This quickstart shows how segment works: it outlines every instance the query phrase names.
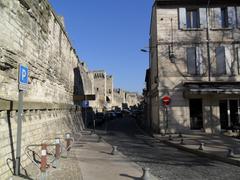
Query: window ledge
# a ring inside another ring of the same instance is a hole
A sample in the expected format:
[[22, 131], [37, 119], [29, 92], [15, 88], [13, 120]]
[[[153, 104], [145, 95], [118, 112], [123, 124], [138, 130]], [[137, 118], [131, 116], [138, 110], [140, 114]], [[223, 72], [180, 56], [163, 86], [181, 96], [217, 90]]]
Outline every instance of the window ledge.
[[215, 31], [222, 31], [229, 30], [233, 30], [233, 28], [210, 28], [210, 30]]
[[205, 29], [201, 28], [182, 28], [179, 30], [186, 31], [203, 31]]

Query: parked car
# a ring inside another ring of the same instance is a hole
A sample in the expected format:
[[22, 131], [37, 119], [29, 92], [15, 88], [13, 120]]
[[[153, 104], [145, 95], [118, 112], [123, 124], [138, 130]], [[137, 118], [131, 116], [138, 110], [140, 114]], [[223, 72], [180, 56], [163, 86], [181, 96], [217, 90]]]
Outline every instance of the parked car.
[[108, 120], [112, 120], [116, 118], [117, 117], [115, 113], [116, 112], [113, 112], [109, 111], [111, 112], [106, 112], [105, 115], [105, 119]]
[[97, 112], [95, 115], [95, 121], [96, 125], [100, 125], [105, 122], [103, 121], [105, 120], [104, 117], [104, 113], [100, 112]]
[[122, 112], [120, 111], [115, 111], [116, 117], [118, 118], [122, 118], [123, 116]]

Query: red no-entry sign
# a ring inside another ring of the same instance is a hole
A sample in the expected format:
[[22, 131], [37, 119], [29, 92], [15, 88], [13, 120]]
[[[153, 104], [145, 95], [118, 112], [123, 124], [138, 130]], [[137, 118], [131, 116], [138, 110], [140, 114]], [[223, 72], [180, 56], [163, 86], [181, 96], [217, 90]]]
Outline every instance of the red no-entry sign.
[[163, 96], [162, 98], [162, 102], [164, 106], [166, 106], [170, 104], [171, 100], [170, 96]]

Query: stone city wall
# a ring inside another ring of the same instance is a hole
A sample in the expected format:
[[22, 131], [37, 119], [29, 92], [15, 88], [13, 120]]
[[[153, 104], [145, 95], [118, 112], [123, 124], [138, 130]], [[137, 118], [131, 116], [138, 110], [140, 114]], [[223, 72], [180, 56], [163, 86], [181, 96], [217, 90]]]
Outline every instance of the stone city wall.
[[22, 142], [22, 157], [21, 162], [23, 166], [27, 165], [29, 161], [23, 153], [26, 145], [40, 143], [45, 139], [49, 139], [62, 135], [71, 129], [74, 125], [81, 129], [82, 128], [81, 117], [81, 110], [73, 104], [73, 94], [81, 88], [82, 84], [76, 83], [81, 78], [74, 76], [81, 75], [73, 70], [79, 66], [79, 60], [69, 40], [62, 24], [50, 6], [47, 0], [0, 0], [0, 96], [0, 179], [5, 179], [11, 175], [10, 169], [13, 169], [15, 157], [14, 153], [16, 146], [17, 109], [18, 101], [18, 66], [21, 62], [29, 67], [29, 79], [28, 90], [24, 95], [24, 110]]

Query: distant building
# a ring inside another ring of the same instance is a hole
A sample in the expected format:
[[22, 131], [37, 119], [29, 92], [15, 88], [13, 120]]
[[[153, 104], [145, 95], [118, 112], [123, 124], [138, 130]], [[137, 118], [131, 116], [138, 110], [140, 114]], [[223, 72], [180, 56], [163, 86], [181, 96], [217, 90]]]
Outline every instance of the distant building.
[[103, 111], [104, 107], [105, 105], [106, 107], [107, 93], [107, 75], [105, 71], [103, 70], [98, 70], [100, 71], [95, 71], [89, 72], [92, 74], [94, 90], [96, 98], [96, 100], [90, 103], [90, 107], [91, 106], [96, 110], [100, 112]]
[[[240, 2], [235, 0], [200, 0], [196, 1], [190, 0], [155, 0], [152, 11], [149, 48], [150, 52], [150, 60], [149, 69], [146, 73], [146, 88], [144, 92], [147, 105], [148, 126], [154, 131], [164, 133], [167, 131], [174, 132], [193, 130], [203, 130], [208, 133], [212, 133], [219, 132], [223, 130], [238, 128], [240, 127], [240, 48], [239, 40], [240, 38]], [[162, 97], [166, 95], [171, 96], [171, 102], [166, 112], [166, 110], [161, 101]]]

